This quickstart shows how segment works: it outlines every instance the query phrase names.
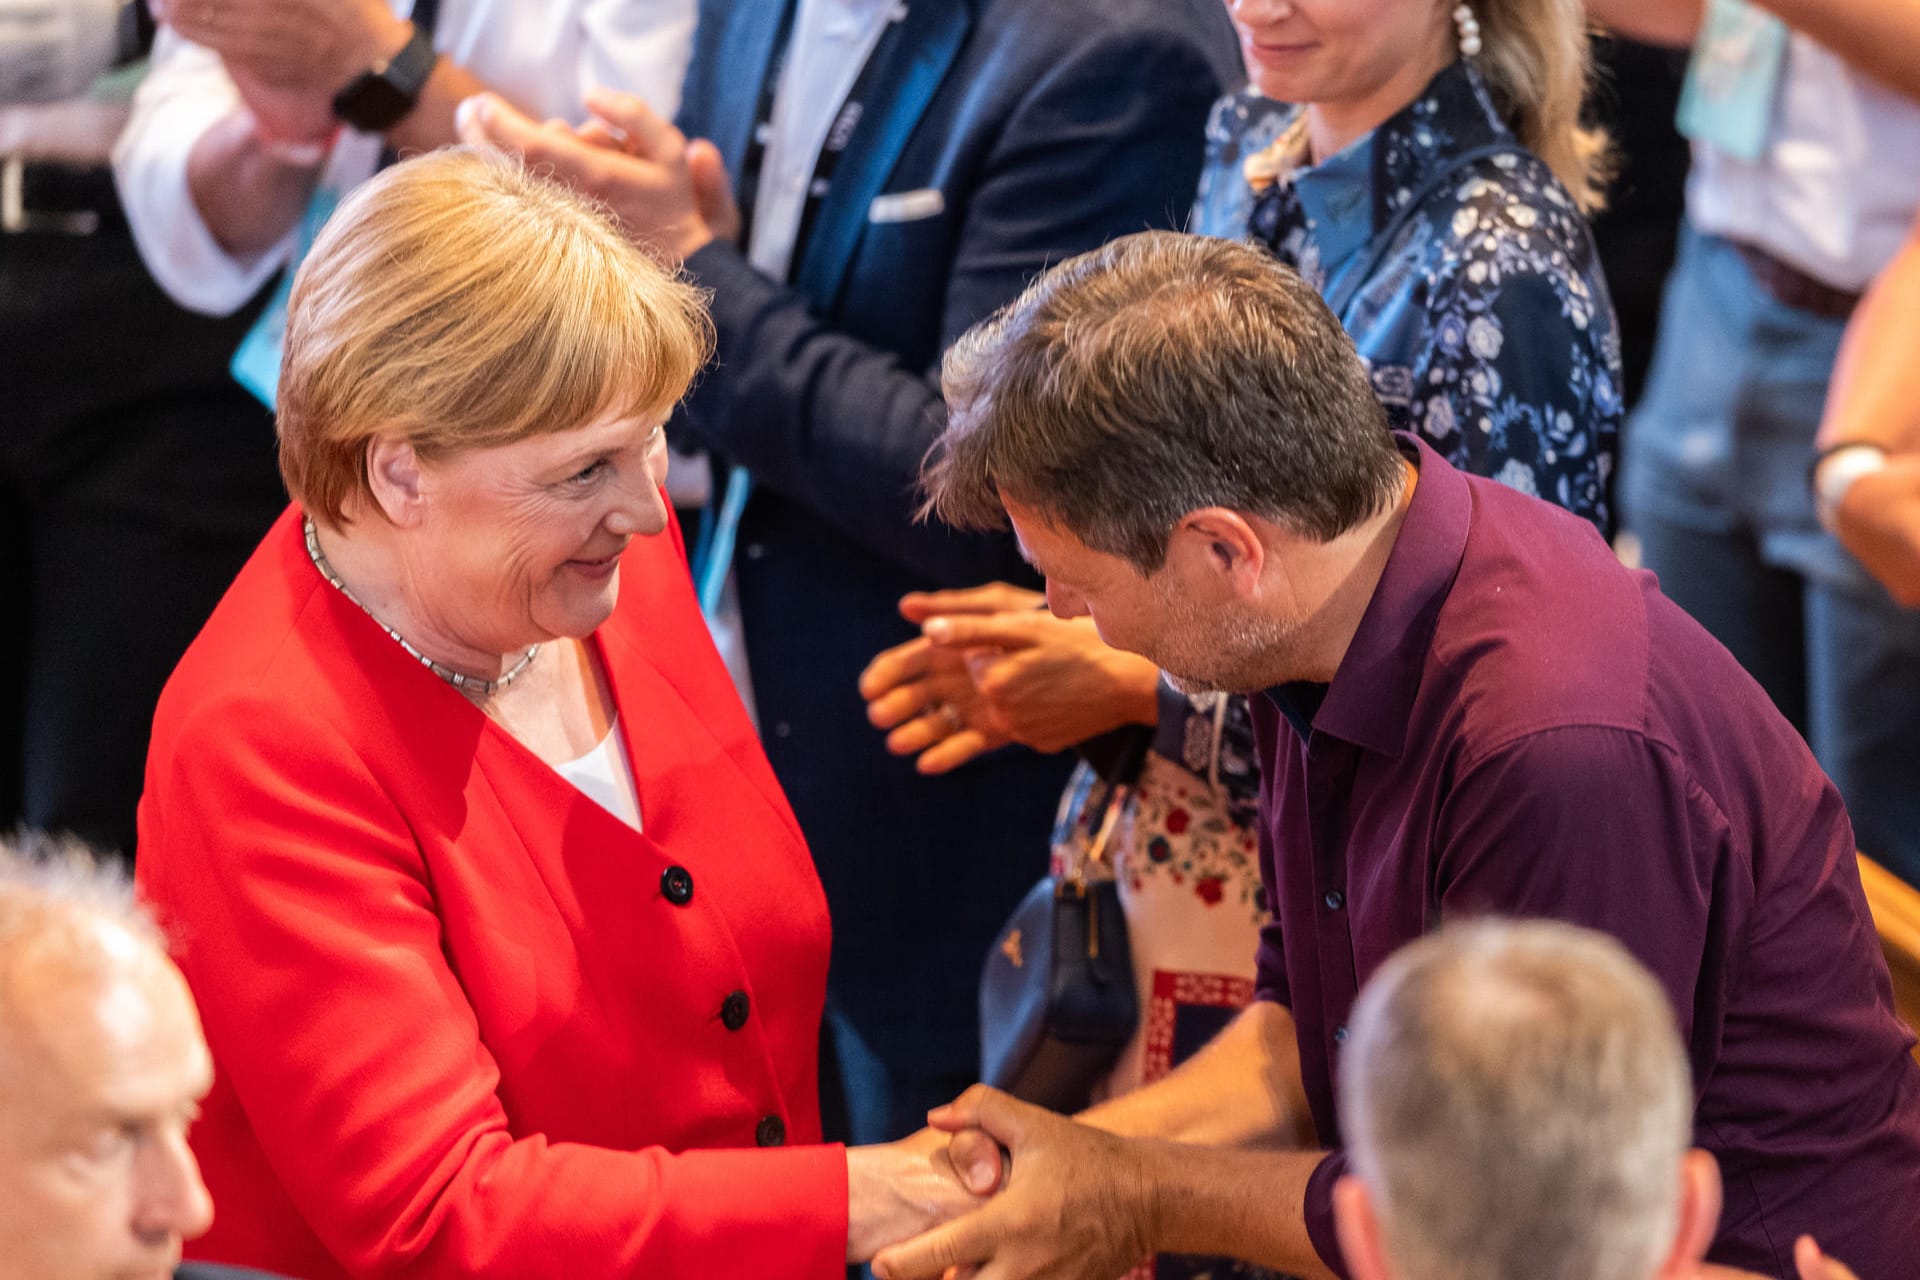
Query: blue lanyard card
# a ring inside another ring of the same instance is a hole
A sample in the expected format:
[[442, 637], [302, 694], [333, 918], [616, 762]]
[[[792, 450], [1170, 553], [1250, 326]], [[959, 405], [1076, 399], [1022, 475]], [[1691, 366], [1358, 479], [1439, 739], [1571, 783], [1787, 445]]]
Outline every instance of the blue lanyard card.
[[1759, 10], [1745, 0], [1710, 0], [1691, 58], [1676, 118], [1677, 129], [1685, 136], [1747, 162], [1757, 162], [1763, 154], [1771, 127], [1774, 103], [1784, 64], [1788, 37], [1786, 27], [1777, 17]]
[[243, 339], [230, 362], [231, 375], [270, 410], [276, 409], [288, 305], [298, 267], [304, 262], [320, 232], [338, 205], [340, 192], [325, 183], [317, 189], [301, 221], [294, 252], [268, 305]]

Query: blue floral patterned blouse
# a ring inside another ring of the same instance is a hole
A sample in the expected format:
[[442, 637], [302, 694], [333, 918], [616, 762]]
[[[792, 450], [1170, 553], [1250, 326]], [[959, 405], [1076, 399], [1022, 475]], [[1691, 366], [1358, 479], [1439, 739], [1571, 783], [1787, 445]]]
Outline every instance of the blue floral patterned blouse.
[[[1374, 387], [1396, 427], [1414, 430], [1456, 465], [1553, 502], [1612, 532], [1609, 488], [1622, 408], [1617, 325], [1589, 228], [1570, 194], [1502, 122], [1476, 69], [1458, 61], [1435, 77], [1416, 101], [1334, 157], [1276, 182], [1254, 200], [1250, 233], [1309, 279], [1326, 297], [1371, 366]], [[1208, 185], [1225, 182], [1228, 147], [1209, 154]]]

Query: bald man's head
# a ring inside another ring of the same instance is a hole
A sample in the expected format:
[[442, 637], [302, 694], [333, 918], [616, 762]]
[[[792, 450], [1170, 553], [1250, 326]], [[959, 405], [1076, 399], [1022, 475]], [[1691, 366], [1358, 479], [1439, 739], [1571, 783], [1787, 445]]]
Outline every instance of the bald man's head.
[[0, 845], [0, 1280], [122, 1280], [170, 1275], [184, 1240], [203, 1232], [212, 1209], [186, 1141], [187, 1127], [211, 1080], [211, 1063], [186, 983], [164, 952], [161, 934], [135, 905], [126, 879], [74, 850], [43, 851], [34, 857]]

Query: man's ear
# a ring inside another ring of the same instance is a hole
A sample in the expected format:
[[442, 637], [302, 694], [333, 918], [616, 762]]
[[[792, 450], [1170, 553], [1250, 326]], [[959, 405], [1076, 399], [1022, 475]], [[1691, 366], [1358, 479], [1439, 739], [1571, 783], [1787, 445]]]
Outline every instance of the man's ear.
[[1332, 1193], [1337, 1238], [1352, 1280], [1391, 1280], [1378, 1223], [1370, 1192], [1358, 1177], [1348, 1173], [1337, 1180]]
[[367, 441], [365, 459], [372, 501], [393, 525], [404, 528], [416, 526], [425, 516], [421, 462], [413, 446], [399, 437], [381, 434]]
[[1657, 1274], [1657, 1280], [1682, 1280], [1696, 1275], [1699, 1266], [1714, 1238], [1722, 1207], [1722, 1186], [1717, 1163], [1709, 1152], [1696, 1148], [1685, 1153], [1681, 1164], [1678, 1223], [1669, 1253]]
[[1254, 595], [1264, 571], [1267, 548], [1253, 525], [1241, 514], [1226, 508], [1214, 507], [1191, 511], [1177, 523], [1169, 540], [1169, 562], [1182, 570], [1218, 577], [1234, 595], [1245, 597]]

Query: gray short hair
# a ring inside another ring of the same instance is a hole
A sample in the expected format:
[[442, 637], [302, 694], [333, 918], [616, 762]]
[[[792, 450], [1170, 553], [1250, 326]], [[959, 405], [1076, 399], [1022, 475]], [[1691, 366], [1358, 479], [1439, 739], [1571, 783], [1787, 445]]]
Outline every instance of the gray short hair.
[[1431, 1280], [1647, 1280], [1675, 1237], [1682, 1156], [1690, 1143], [1692, 1102], [1688, 1068], [1670, 1002], [1648, 973], [1610, 937], [1562, 924], [1486, 921], [1453, 927], [1408, 946], [1383, 966], [1358, 999], [1340, 1067], [1342, 1128], [1354, 1170], [1374, 1195], [1387, 1255], [1400, 1274]]
[[1145, 573], [1161, 566], [1171, 530], [1187, 512], [1217, 505], [1278, 521], [1307, 536], [1328, 541], [1390, 506], [1402, 487], [1403, 469], [1363, 363], [1349, 338], [1317, 293], [1296, 273], [1259, 249], [1227, 241], [1167, 232], [1145, 232], [1119, 239], [1049, 269], [1012, 303], [965, 334], [947, 355], [942, 373], [949, 420], [922, 473], [929, 512], [961, 528], [1001, 527], [1003, 497], [1039, 509], [1093, 549], [1125, 557]]
[[15, 1025], [21, 1001], [32, 998], [33, 989], [48, 978], [72, 980], [106, 973], [125, 960], [103, 944], [103, 925], [108, 933], [116, 930], [162, 958], [166, 950], [163, 935], [148, 912], [137, 902], [131, 881], [117, 863], [99, 858], [78, 842], [24, 835], [12, 841], [0, 841], [0, 1046]]

